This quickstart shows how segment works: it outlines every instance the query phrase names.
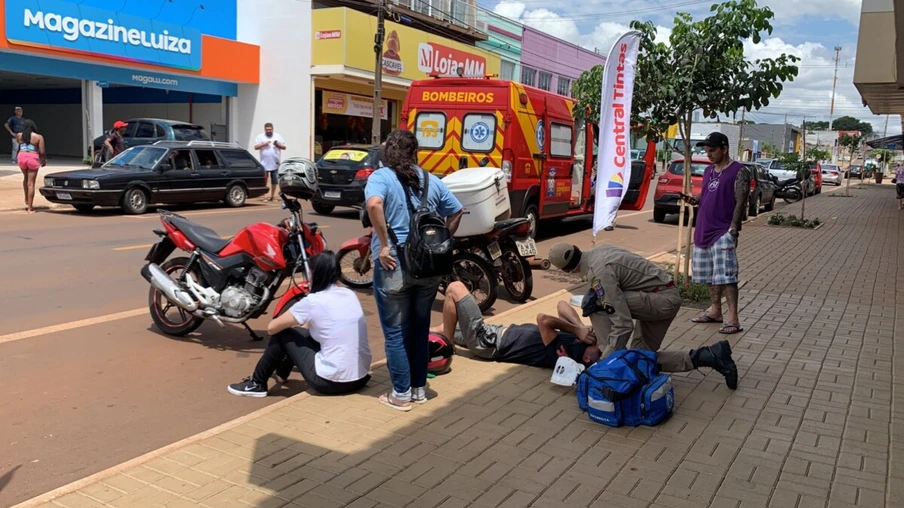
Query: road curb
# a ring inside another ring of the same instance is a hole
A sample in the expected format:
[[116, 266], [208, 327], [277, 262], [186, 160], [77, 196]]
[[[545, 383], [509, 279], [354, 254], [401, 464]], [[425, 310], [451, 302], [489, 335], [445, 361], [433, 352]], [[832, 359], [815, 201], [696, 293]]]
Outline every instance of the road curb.
[[[161, 456], [193, 444], [274, 412], [305, 397], [311, 397], [311, 394], [306, 391], [284, 399], [245, 415], [234, 419], [202, 432], [183, 439], [152, 451], [68, 484], [13, 506], [10, 508], [32, 508], [56, 499], [92, 484], [148, 462]], [[372, 363], [371, 371], [386, 365], [386, 359]]]

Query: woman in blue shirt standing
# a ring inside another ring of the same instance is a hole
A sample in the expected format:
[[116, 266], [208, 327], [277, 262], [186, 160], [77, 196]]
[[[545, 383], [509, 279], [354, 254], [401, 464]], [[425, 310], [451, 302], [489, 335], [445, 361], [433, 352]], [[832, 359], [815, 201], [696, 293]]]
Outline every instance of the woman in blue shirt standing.
[[436, 281], [423, 283], [406, 281], [399, 263], [397, 248], [389, 239], [390, 227], [398, 242], [404, 244], [408, 236], [410, 215], [406, 198], [415, 207], [419, 206], [425, 176], [429, 178], [427, 204], [429, 209], [444, 217], [451, 234], [457, 230], [463, 208], [458, 200], [437, 177], [429, 174], [417, 165], [418, 142], [414, 133], [404, 130], [396, 130], [389, 135], [383, 148], [382, 167], [369, 176], [365, 191], [367, 210], [376, 235], [371, 244], [374, 263], [374, 294], [384, 335], [387, 364], [393, 388], [391, 392], [380, 396], [380, 402], [400, 411], [410, 411], [412, 403], [426, 403], [426, 384], [430, 314], [437, 290]]

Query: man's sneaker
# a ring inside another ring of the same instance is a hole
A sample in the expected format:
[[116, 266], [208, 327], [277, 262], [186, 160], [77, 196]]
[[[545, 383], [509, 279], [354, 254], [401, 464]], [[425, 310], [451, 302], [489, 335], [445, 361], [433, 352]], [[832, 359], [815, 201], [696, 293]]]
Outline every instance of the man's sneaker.
[[246, 377], [241, 383], [231, 384], [227, 388], [230, 393], [237, 396], [259, 397], [266, 397], [268, 392], [267, 386], [261, 385], [253, 381], [251, 377]]

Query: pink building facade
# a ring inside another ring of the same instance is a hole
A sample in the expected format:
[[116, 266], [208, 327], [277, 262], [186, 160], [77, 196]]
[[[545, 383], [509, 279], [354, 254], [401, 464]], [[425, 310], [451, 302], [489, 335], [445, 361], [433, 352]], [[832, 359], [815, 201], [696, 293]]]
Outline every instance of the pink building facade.
[[571, 96], [571, 85], [585, 71], [596, 65], [605, 65], [605, 56], [525, 26], [523, 30], [523, 38], [521, 46], [521, 83], [557, 93], [561, 95]]

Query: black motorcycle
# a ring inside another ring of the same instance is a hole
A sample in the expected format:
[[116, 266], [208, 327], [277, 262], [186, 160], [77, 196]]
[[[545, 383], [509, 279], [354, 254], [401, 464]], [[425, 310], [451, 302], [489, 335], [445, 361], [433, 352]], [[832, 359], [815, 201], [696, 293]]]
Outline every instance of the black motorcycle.
[[796, 178], [792, 178], [785, 180], [779, 180], [777, 176], [771, 174], [771, 178], [777, 187], [775, 192], [777, 196], [782, 198], [787, 203], [793, 203], [799, 201], [803, 198], [803, 193], [800, 181]]

